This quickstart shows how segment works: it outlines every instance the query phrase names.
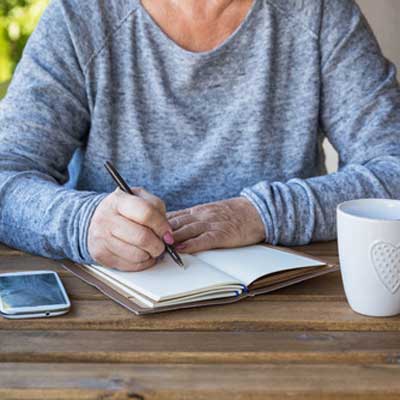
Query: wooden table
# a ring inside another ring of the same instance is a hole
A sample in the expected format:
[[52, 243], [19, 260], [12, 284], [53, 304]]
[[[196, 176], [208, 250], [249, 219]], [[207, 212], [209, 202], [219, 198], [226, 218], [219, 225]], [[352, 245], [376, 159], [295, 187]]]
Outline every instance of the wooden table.
[[[115, 399], [208, 399], [212, 400], [237, 399], [400, 399], [400, 317], [388, 318], [367, 318], [352, 312], [346, 303], [339, 272], [269, 294], [235, 304], [142, 317], [137, 317], [106, 298], [59, 267], [58, 262], [32, 256], [0, 246], [0, 272], [43, 269], [50, 269], [59, 272], [73, 303], [73, 310], [66, 316], [49, 319], [14, 321], [0, 319], [0, 399]], [[336, 242], [303, 246], [300, 250], [337, 261]]]

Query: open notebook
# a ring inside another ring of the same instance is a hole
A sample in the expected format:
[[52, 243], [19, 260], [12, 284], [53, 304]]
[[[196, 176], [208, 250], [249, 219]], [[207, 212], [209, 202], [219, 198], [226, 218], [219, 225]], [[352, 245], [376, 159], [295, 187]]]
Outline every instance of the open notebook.
[[64, 266], [73, 273], [90, 284], [95, 286], [108, 296], [137, 314], [143, 314], [192, 307], [233, 302], [248, 296], [267, 292], [337, 270], [337, 266], [328, 264], [322, 260], [284, 248], [264, 245], [256, 245], [232, 249], [220, 249], [201, 252], [192, 255], [180, 254], [187, 269], [181, 268], [167, 255], [152, 268], [139, 272], [122, 272], [96, 265], [80, 265], [64, 261]]

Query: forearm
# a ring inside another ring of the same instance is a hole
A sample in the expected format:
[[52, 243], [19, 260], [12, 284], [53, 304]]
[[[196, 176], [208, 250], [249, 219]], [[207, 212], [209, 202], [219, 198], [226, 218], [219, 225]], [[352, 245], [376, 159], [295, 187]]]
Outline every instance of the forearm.
[[0, 103], [0, 241], [17, 248], [52, 258], [69, 258], [79, 262], [91, 261], [87, 248], [87, 231], [91, 216], [98, 203], [106, 195], [95, 193], [69, 190], [62, 186], [68, 178], [67, 166], [76, 149], [83, 146], [89, 133], [91, 118], [86, 91], [86, 80], [83, 67], [87, 61], [79, 50], [80, 46], [88, 46], [87, 38], [81, 37], [79, 43], [74, 39], [74, 25], [70, 19], [75, 17], [74, 10], [69, 10], [67, 2], [55, 2], [50, 3], [25, 48], [23, 56], [17, 67], [5, 98]]
[[262, 182], [250, 188], [243, 190], [241, 194], [249, 199], [257, 209], [264, 223], [267, 241], [274, 244], [295, 245], [305, 244], [311, 241], [330, 240], [336, 237], [336, 206], [343, 201], [359, 198], [399, 198], [400, 194], [400, 89], [397, 81], [395, 68], [381, 53], [378, 43], [355, 2], [342, 0], [335, 2], [325, 2], [320, 32], [321, 73], [320, 120], [319, 130], [325, 134], [338, 152], [341, 167], [339, 172], [329, 175], [304, 179], [293, 179], [287, 182]]
[[251, 201], [258, 211], [263, 221], [266, 233], [266, 239], [270, 244], [297, 245], [306, 244], [312, 241], [322, 241], [335, 239], [336, 233], [336, 207], [341, 202], [357, 198], [400, 198], [400, 158], [388, 156], [373, 160], [365, 164], [351, 164], [334, 174], [306, 179], [293, 179], [285, 183], [277, 182], [261, 182], [254, 186], [243, 190], [241, 194]]
[[0, 242], [36, 254], [52, 258], [68, 258], [78, 262], [92, 262], [87, 247], [87, 233], [90, 219], [98, 203], [103, 199], [105, 195], [92, 192], [83, 192], [65, 189], [50, 177], [39, 172], [11, 170], [2, 166], [0, 161]]

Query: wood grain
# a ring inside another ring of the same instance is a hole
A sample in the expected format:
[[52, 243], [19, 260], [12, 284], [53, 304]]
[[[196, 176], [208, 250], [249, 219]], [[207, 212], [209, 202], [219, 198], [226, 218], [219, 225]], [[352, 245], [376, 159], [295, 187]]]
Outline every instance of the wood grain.
[[0, 244], [0, 256], [11, 255], [24, 255], [27, 254], [17, 249], [13, 249], [1, 243]]
[[[231, 305], [188, 310], [143, 317], [137, 317], [106, 298], [100, 293], [61, 268], [59, 262], [29, 255], [0, 245], [0, 272], [47, 269], [59, 272], [73, 302], [73, 310], [67, 315], [58, 318], [14, 321], [0, 319], [0, 399], [27, 399], [31, 400], [66, 399], [70, 400], [173, 399], [271, 399], [322, 400], [341, 399], [400, 399], [400, 317], [384, 318], [370, 318], [354, 313], [347, 305], [339, 272], [318, 278]], [[328, 242], [299, 247], [295, 249], [334, 263], [338, 260], [336, 242]]]
[[112, 331], [0, 331], [0, 362], [80, 362], [97, 363], [101, 362], [118, 363], [246, 363], [250, 360], [254, 363], [280, 363], [284, 362], [299, 363], [353, 363], [376, 364], [400, 364], [400, 338], [398, 332], [386, 332], [383, 341], [381, 332], [229, 332], [135, 332]]
[[317, 242], [302, 246], [291, 247], [295, 250], [308, 254], [318, 256], [316, 257], [332, 256], [337, 258], [338, 254], [338, 247], [336, 241], [331, 241], [327, 242]]
[[253, 298], [253, 301], [266, 301], [277, 300], [281, 301], [288, 300], [293, 300], [295, 295], [296, 300], [303, 301], [344, 301], [346, 300], [340, 272], [338, 271], [319, 277], [291, 286], [269, 293], [263, 296], [257, 296]]
[[[83, 282], [64, 269], [58, 261], [30, 255], [22, 253], [1, 255], [5, 246], [0, 245], [0, 273], [4, 273], [20, 271], [33, 271], [42, 269], [56, 271], [61, 277], [72, 300], [104, 300], [107, 298], [96, 290]], [[345, 296], [339, 271], [334, 273], [320, 277], [270, 293], [266, 296], [257, 296], [251, 301], [279, 301], [292, 300], [294, 295], [299, 301], [336, 301], [345, 300]]]
[[175, 399], [282, 399], [359, 399], [361, 394], [366, 399], [396, 399], [400, 394], [400, 367], [392, 365], [371, 365], [366, 367], [350, 365], [298, 365], [242, 364], [238, 365], [226, 364], [205, 364], [201, 365], [185, 364], [160, 364], [129, 364], [119, 365], [117, 374], [113, 364], [37, 364], [5, 363], [0, 370], [0, 397], [9, 399], [23, 397], [33, 399], [59, 398], [72, 400], [77, 399]]
[[250, 330], [254, 331], [275, 330], [306, 330], [315, 331], [319, 330], [336, 331], [400, 331], [400, 317], [382, 318], [373, 318], [365, 317], [355, 313], [343, 302], [314, 302], [288, 301], [254, 302], [245, 300], [229, 305], [199, 308], [139, 317], [127, 311], [120, 306], [110, 301], [75, 301], [71, 312], [67, 315], [55, 318], [24, 320], [16, 321], [0, 319], [0, 329], [60, 330], [172, 330], [227, 331]]
[[25, 254], [11, 254], [1, 255], [0, 253], [0, 273], [4, 273], [20, 271], [25, 271], [48, 270], [55, 271], [64, 276], [70, 275], [71, 274], [61, 267], [61, 264], [57, 261]]

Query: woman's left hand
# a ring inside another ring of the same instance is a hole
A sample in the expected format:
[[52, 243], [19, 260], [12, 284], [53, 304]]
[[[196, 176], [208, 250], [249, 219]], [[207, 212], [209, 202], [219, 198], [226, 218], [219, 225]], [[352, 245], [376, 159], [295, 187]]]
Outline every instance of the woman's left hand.
[[238, 247], [258, 243], [265, 240], [265, 231], [263, 223], [255, 207], [244, 197], [237, 197], [231, 199], [199, 205], [178, 211], [168, 212], [167, 217], [172, 228], [177, 250], [183, 253], [194, 253], [200, 251], [218, 248], [227, 248]]

